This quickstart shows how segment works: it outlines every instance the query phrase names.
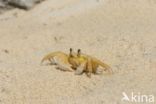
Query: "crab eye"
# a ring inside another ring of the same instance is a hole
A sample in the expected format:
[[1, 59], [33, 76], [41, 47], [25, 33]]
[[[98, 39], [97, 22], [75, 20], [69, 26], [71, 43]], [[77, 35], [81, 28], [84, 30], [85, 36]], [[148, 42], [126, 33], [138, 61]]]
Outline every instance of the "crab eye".
[[80, 53], [80, 51], [82, 50], [78, 49], [78, 53]]

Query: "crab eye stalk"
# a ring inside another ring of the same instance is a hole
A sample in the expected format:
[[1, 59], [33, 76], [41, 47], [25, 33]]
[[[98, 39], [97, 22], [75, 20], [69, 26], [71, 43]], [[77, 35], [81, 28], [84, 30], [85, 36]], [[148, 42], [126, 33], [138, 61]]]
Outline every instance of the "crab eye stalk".
[[70, 50], [70, 56], [73, 57], [73, 51], [71, 47]]
[[80, 56], [81, 55], [81, 51], [82, 50], [78, 49], [77, 54], [77, 56]]
[[82, 52], [80, 51], [82, 50], [78, 49], [78, 53]]

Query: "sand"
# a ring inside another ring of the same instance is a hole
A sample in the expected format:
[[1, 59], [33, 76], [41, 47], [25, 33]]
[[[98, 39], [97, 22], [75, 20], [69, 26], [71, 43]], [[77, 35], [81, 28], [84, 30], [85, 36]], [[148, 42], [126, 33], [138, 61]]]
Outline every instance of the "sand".
[[[0, 104], [132, 104], [136, 102], [132, 101], [122, 101], [122, 93], [125, 92], [130, 97], [132, 92], [139, 96], [143, 94], [156, 96], [156, 2], [153, 0], [62, 0], [61, 2], [57, 0], [46, 0], [46, 1], [38, 5], [30, 11], [25, 11], [18, 9], [14, 9], [1, 15], [0, 16]], [[85, 74], [81, 75], [74, 75], [74, 72], [65, 72], [56, 70], [54, 66], [40, 65], [40, 62], [43, 56], [50, 52], [56, 51], [69, 52], [69, 48], [73, 48], [75, 51], [79, 48], [85, 53], [98, 58], [112, 67], [114, 74], [110, 75], [105, 74], [101, 75], [93, 75], [89, 79]], [[145, 101], [140, 104], [148, 104]]]

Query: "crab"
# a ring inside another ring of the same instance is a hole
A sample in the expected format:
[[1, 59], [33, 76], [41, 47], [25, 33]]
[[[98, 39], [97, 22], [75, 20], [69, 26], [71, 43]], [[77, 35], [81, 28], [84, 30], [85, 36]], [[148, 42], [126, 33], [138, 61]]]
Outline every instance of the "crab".
[[108, 65], [104, 63], [98, 59], [89, 55], [81, 53], [81, 50], [79, 49], [78, 48], [77, 53], [73, 52], [73, 50], [74, 49], [70, 48], [70, 53], [68, 54], [65, 53], [60, 51], [56, 52], [54, 52], [50, 53], [43, 58], [41, 62], [42, 63], [47, 60], [51, 63], [49, 64], [56, 65], [56, 68], [64, 71], [74, 71], [75, 69], [75, 74], [78, 75], [79, 75], [85, 72], [88, 77], [91, 77], [91, 73], [97, 74], [102, 73], [101, 70], [108, 71], [110, 73], [112, 73], [112, 70], [109, 65]]

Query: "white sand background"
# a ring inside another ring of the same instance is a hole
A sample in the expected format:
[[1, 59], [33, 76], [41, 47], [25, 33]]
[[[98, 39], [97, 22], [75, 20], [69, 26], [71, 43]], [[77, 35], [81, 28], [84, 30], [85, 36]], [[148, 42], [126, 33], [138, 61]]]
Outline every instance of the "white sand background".
[[[155, 0], [60, 0], [47, 0], [29, 11], [25, 11], [17, 9], [12, 10], [0, 16], [0, 104], [133, 104], [134, 102], [121, 101], [122, 96], [122, 92], [126, 92], [129, 96], [133, 92], [136, 94], [140, 93], [141, 94], [152, 95], [156, 96], [156, 4]], [[64, 72], [57, 70], [52, 66], [40, 65], [40, 62], [43, 56], [50, 52], [57, 51], [59, 50], [67, 53], [70, 47], [75, 49], [75, 52], [79, 47], [85, 54], [93, 55], [111, 66], [114, 72], [114, 75], [92, 75], [92, 78], [87, 78], [85, 74], [78, 76], [71, 72]], [[147, 104], [146, 101], [140, 104]]]

